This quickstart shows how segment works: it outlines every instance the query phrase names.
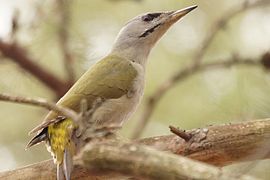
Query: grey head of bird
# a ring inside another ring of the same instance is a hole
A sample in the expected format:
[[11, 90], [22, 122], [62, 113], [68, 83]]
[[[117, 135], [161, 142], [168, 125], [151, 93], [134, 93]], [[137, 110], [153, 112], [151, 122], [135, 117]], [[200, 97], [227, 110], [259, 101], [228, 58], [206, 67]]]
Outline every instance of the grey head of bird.
[[196, 5], [192, 6], [180, 10], [174, 11], [162, 12], [146, 13], [138, 16], [130, 20], [119, 32], [112, 49], [112, 54], [117, 54], [128, 59], [136, 62], [140, 64], [144, 65], [145, 62], [151, 49], [167, 30], [176, 22], [191, 11], [197, 7]]

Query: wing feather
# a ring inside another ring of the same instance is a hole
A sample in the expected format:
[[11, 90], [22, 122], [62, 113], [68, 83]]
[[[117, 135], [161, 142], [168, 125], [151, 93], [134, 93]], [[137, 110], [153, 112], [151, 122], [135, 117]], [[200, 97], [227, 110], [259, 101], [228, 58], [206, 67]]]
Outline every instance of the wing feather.
[[[59, 105], [70, 108], [78, 112], [80, 108], [80, 103], [82, 99], [86, 99], [90, 109], [94, 101], [98, 98], [111, 99], [115, 99], [127, 94], [129, 90], [133, 87], [133, 82], [137, 75], [137, 71], [133, 66], [131, 62], [123, 58], [116, 56], [107, 56], [96, 64], [85, 73], [73, 86], [57, 103]], [[41, 130], [51, 124], [56, 122], [54, 120], [60, 115], [52, 111], [50, 111], [46, 117], [43, 123], [42, 123], [31, 131], [30, 134], [37, 132]]]

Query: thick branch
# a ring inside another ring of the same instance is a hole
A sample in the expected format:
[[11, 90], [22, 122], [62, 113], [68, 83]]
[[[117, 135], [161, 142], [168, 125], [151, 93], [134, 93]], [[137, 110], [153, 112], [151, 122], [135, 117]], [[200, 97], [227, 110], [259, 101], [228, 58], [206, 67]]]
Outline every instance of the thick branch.
[[117, 172], [124, 175], [135, 177], [139, 177], [143, 178], [156, 180], [157, 179], [184, 179], [245, 179], [246, 177], [237, 178], [223, 172], [219, 169], [213, 166], [209, 165], [180, 156], [177, 156], [173, 154], [156, 150], [142, 145], [127, 143], [121, 143], [113, 142], [109, 144], [90, 144], [84, 149], [80, 158], [79, 163], [91, 171], [96, 172], [104, 173], [109, 172]]
[[67, 84], [54, 75], [50, 73], [42, 67], [35, 63], [36, 61], [30, 58], [27, 54], [25, 50], [16, 44], [15, 43], [9, 44], [11, 43], [6, 43], [1, 40], [0, 41], [0, 51], [2, 55], [11, 59], [25, 70], [30, 73], [39, 80], [56, 93], [58, 97], [60, 97], [65, 94], [69, 87]]
[[[192, 135], [192, 138], [187, 142], [176, 135], [171, 135], [148, 138], [136, 141], [134, 142], [153, 147], [158, 150], [170, 152], [214, 165], [223, 166], [239, 162], [270, 158], [270, 154], [268, 153], [270, 142], [269, 144], [270, 134], [270, 119], [264, 119], [260, 120], [249, 121], [240, 123], [212, 126], [200, 129], [195, 129], [186, 132]], [[55, 173], [54, 166], [51, 161], [44, 162], [28, 166], [17, 170], [0, 173], [0, 179], [12, 179], [15, 177], [23, 177], [20, 179], [34, 179], [38, 177], [41, 179], [55, 178]], [[77, 165], [73, 174], [75, 179], [80, 178], [80, 179], [89, 178], [89, 176], [94, 177], [93, 173], [91, 173]], [[96, 179], [102, 179], [102, 176], [95, 176]], [[93, 157], [97, 157], [97, 152]], [[123, 156], [123, 152], [118, 155]]]
[[[256, 120], [243, 122], [234, 124], [230, 124], [211, 126], [205, 128], [186, 131], [187, 134], [191, 134], [192, 138], [187, 142], [176, 135], [172, 135], [155, 137], [139, 140], [139, 142], [156, 148], [165, 151], [169, 151], [176, 154], [183, 155], [190, 158], [208, 163], [213, 165], [222, 166], [228, 165], [239, 162], [250, 161], [270, 158], [269, 148], [270, 150], [270, 119], [262, 119], [260, 120]], [[206, 132], [204, 137], [204, 131]]]

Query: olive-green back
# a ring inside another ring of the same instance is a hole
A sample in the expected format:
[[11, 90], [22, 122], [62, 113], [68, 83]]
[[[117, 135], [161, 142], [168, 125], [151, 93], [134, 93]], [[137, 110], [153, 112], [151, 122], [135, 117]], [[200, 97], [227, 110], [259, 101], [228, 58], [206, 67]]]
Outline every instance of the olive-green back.
[[133, 81], [137, 74], [137, 72], [129, 61], [125, 59], [115, 56], [108, 56], [101, 60], [84, 74], [74, 85], [66, 94], [63, 98], [61, 98], [57, 104], [73, 109], [76, 111], [78, 111], [80, 100], [84, 98], [87, 99], [87, 102], [90, 106], [96, 98], [99, 97], [106, 99], [111, 99], [118, 98], [126, 94], [132, 87]]
[[[133, 82], [137, 75], [137, 71], [136, 70], [131, 63], [131, 62], [123, 58], [116, 56], [112, 55], [106, 57], [98, 62], [83, 75], [63, 97], [59, 100], [57, 104], [66, 107], [70, 108], [78, 112], [80, 105], [82, 99], [86, 99], [90, 108], [94, 101], [99, 97], [106, 99], [115, 99], [127, 94], [127, 92], [133, 87]], [[50, 112], [43, 123], [39, 126], [35, 128], [32, 132], [35, 132], [49, 125], [48, 121], [50, 121], [55, 118], [58, 114]]]

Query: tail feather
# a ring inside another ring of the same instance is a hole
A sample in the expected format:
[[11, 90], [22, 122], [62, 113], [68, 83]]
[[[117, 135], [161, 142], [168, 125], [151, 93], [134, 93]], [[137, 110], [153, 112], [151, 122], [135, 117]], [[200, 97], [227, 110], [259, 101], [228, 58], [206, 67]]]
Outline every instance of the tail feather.
[[71, 173], [73, 169], [73, 160], [72, 155], [69, 149], [67, 148], [66, 148], [64, 153], [63, 166], [63, 170], [66, 180], [70, 180], [71, 176]]
[[58, 163], [57, 166], [57, 180], [65, 180], [65, 177], [63, 171], [63, 164]]
[[43, 141], [46, 141], [48, 139], [47, 132], [47, 128], [45, 128], [41, 131], [34, 137], [29, 141], [26, 147], [26, 149], [30, 148], [30, 147], [38, 144]]
[[28, 148], [39, 143], [43, 141], [47, 141], [48, 149], [52, 154], [54, 158], [54, 161], [57, 165], [57, 180], [70, 180], [71, 178], [71, 173], [73, 169], [73, 157], [75, 150], [75, 145], [72, 140], [73, 130], [72, 121], [68, 119], [66, 120], [58, 123], [45, 128], [40, 131], [36, 136], [31, 139], [26, 148]]
[[73, 169], [73, 165], [72, 156], [71, 152], [66, 148], [64, 152], [63, 162], [57, 162], [57, 180], [71, 180], [71, 173]]

